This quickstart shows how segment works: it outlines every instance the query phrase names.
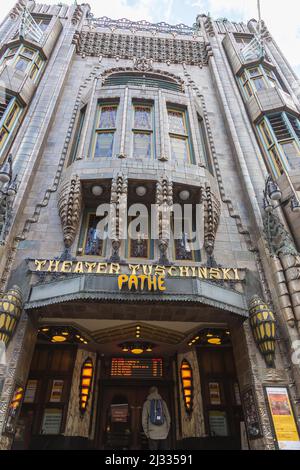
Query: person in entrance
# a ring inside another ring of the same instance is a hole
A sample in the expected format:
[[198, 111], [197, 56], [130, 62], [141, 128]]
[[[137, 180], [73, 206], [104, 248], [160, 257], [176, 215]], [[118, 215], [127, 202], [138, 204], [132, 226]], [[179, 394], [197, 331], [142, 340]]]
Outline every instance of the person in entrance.
[[171, 419], [167, 405], [158, 392], [158, 387], [151, 387], [147, 399], [143, 405], [142, 420], [143, 429], [145, 434], [148, 439], [149, 449], [152, 450], [167, 450], [167, 440], [170, 428]]

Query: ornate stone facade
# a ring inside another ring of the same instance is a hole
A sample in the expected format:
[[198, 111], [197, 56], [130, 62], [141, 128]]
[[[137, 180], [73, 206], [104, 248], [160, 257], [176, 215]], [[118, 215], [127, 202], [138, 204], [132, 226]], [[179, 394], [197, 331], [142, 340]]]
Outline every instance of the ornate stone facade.
[[[0, 432], [4, 432], [11, 399], [16, 385], [26, 388], [34, 348], [41, 343], [42, 328], [57, 328], [55, 338], [64, 343], [60, 349], [77, 348], [75, 364], [68, 383], [70, 393], [62, 406], [65, 418], [59, 433], [65, 443], [80, 438], [94, 448], [108, 446], [105, 433], [112, 423], [107, 421], [113, 405], [127, 405], [113, 400], [128, 398], [120, 378], [113, 376], [112, 358], [122, 355], [133, 359], [127, 346], [138, 343], [151, 359], [169, 358], [164, 364], [162, 386], [173, 383], [161, 393], [173, 394], [170, 403], [177, 444], [190, 440], [197, 446], [214, 438], [209, 418], [208, 379], [199, 372], [198, 349], [201, 334], [208, 328], [232, 338], [224, 347], [231, 347], [236, 367], [236, 379], [243, 399], [244, 393], [251, 388], [257, 408], [262, 434], [248, 443], [251, 449], [274, 449], [276, 444], [265, 395], [265, 387], [279, 385], [289, 389], [296, 420], [299, 416], [299, 366], [291, 358], [299, 336], [300, 312], [300, 291], [299, 224], [291, 213], [290, 204], [284, 204], [268, 214], [264, 213], [261, 201], [267, 175], [272, 171], [267, 152], [259, 138], [256, 125], [247, 112], [249, 105], [239, 87], [239, 72], [248, 65], [242, 58], [240, 42], [254, 39], [258, 24], [253, 20], [247, 25], [222, 18], [215, 21], [208, 15], [199, 15], [194, 26], [92, 17], [89, 5], [48, 5], [28, 1], [27, 6], [31, 14], [48, 18], [45, 37], [54, 39], [47, 44], [44, 72], [25, 108], [9, 146], [20, 185], [17, 196], [11, 205], [9, 223], [0, 260], [1, 293], [0, 332], [3, 325], [3, 312], [11, 304], [21, 314], [20, 307], [8, 298], [16, 284], [21, 288], [25, 308], [6, 351], [7, 364], [0, 368], [0, 379], [4, 384], [0, 400]], [[255, 343], [249, 324], [249, 301], [256, 295], [276, 319], [276, 355], [272, 369], [268, 369]], [[178, 257], [169, 216], [175, 202], [201, 204], [204, 214], [202, 219], [203, 239], [199, 250], [191, 250], [186, 231], [179, 241], [184, 256]], [[154, 205], [161, 215], [158, 219], [158, 237], [138, 239], [141, 249], [131, 250], [130, 242], [124, 235], [129, 204]], [[287, 100], [299, 106], [296, 90], [298, 81], [263, 23], [265, 55], [262, 59], [265, 66], [270, 58], [278, 76], [285, 85]], [[92, 358], [95, 370], [93, 393], [84, 417], [80, 418], [78, 399], [80, 368], [87, 356]], [[83, 255], [87, 237], [97, 240], [98, 206], [109, 203], [109, 238], [104, 240], [101, 255]], [[184, 358], [192, 365], [194, 394], [193, 413], [186, 413], [181, 385], [180, 364]], [[24, 2], [19, 0], [0, 29], [1, 43], [5, 46], [17, 29]], [[120, 290], [118, 282], [121, 273], [138, 275], [144, 283], [144, 290]], [[132, 419], [138, 429], [142, 397], [139, 403], [128, 402]], [[285, 201], [290, 201], [289, 179], [279, 178]], [[10, 448], [15, 437], [2, 434], [0, 448]], [[27, 266], [38, 268], [44, 259], [47, 263], [47, 273], [39, 273]], [[165, 290], [146, 289], [159, 279], [164, 283]], [[115, 380], [119, 380], [121, 394], [110, 395]], [[297, 172], [291, 172], [291, 183], [299, 191]], [[51, 351], [59, 351], [54, 339], [44, 346]], [[130, 398], [146, 384], [138, 380]], [[21, 100], [25, 80], [15, 98]], [[58, 262], [61, 268], [61, 276], [54, 269]], [[239, 279], [232, 279], [232, 273], [244, 275]], [[143, 439], [135, 434], [135, 446]], [[26, 414], [26, 403], [20, 412]], [[222, 270], [225, 280], [218, 278]]]

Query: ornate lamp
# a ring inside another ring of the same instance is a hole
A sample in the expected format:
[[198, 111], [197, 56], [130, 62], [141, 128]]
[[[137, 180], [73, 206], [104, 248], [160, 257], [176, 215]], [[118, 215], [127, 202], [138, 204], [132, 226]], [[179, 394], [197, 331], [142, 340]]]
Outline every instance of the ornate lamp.
[[91, 358], [89, 356], [84, 362], [81, 369], [80, 379], [79, 392], [79, 408], [82, 418], [86, 411], [91, 393], [94, 367], [93, 363]]
[[291, 199], [291, 208], [292, 212], [296, 213], [300, 212], [300, 203], [299, 199], [295, 196]]
[[10, 183], [12, 176], [12, 157], [10, 154], [8, 158], [3, 164], [0, 168], [0, 183], [5, 184]]
[[20, 290], [17, 286], [15, 286], [6, 292], [0, 300], [0, 341], [4, 342], [5, 346], [7, 346], [12, 337], [14, 333], [19, 319], [21, 314], [22, 308], [22, 294]]
[[[137, 341], [135, 342], [126, 342], [119, 345], [123, 352], [129, 352], [135, 355], [140, 355], [144, 353], [151, 352], [152, 352], [155, 345], [151, 343], [146, 343]], [[139, 337], [141, 333], [137, 333], [136, 336]]]
[[191, 366], [189, 362], [185, 359], [184, 359], [181, 364], [180, 371], [182, 390], [184, 401], [186, 412], [189, 414], [191, 414], [193, 410], [193, 393], [194, 395], [193, 386], [193, 371]]
[[249, 305], [250, 319], [250, 323], [254, 338], [259, 350], [263, 356], [268, 367], [274, 367], [276, 335], [276, 321], [274, 315], [269, 306], [258, 296], [254, 296], [251, 300]]
[[273, 180], [269, 175], [269, 177], [266, 183], [266, 191], [269, 198], [273, 201], [278, 201], [281, 199], [282, 195], [282, 193], [277, 183], [273, 181]]

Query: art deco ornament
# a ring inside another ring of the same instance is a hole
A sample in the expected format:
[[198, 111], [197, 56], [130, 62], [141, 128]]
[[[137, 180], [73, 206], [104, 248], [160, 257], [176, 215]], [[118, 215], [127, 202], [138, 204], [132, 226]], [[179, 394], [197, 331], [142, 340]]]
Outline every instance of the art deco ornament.
[[4, 342], [5, 346], [7, 346], [12, 338], [16, 329], [18, 321], [21, 315], [22, 309], [22, 294], [20, 288], [15, 286], [6, 292], [0, 299], [0, 341]]
[[250, 301], [249, 308], [250, 318], [249, 318], [251, 327], [256, 344], [259, 350], [263, 356], [268, 367], [274, 367], [275, 355], [276, 333], [276, 321], [273, 313], [269, 305], [258, 296], [254, 296]]

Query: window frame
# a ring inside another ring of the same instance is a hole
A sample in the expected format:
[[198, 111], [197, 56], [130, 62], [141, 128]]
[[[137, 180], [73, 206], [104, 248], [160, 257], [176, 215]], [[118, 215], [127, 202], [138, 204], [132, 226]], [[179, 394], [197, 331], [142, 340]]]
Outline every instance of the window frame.
[[[270, 68], [261, 64], [255, 66], [249, 67], [244, 69], [242, 73], [238, 79], [240, 87], [242, 90], [243, 94], [247, 101], [259, 91], [263, 89], [267, 90], [268, 89], [276, 87], [282, 90], [282, 87], [274, 71]], [[264, 84], [264, 88], [258, 89], [254, 82], [260, 79], [262, 79]], [[251, 71], [253, 71], [257, 69], [257, 73], [251, 75]]]
[[[278, 177], [293, 168], [284, 150], [284, 145], [289, 143], [293, 144], [299, 155], [299, 164], [300, 162], [300, 141], [289, 119], [289, 113], [282, 112], [271, 114], [266, 116], [258, 123], [257, 127], [260, 138], [267, 155], [271, 158], [267, 159], [270, 161], [273, 172]], [[290, 138], [278, 139], [274, 131], [271, 122], [268, 118], [275, 114], [279, 114], [284, 121], [291, 136]], [[264, 127], [265, 127], [273, 143], [269, 143]], [[296, 124], [298, 124], [300, 131], [300, 123], [298, 117]], [[274, 153], [277, 153], [278, 158], [274, 158]], [[282, 170], [281, 170], [278, 163], [279, 158]]]
[[104, 238], [103, 242], [102, 255], [85, 254], [85, 249], [87, 240], [88, 232], [90, 225], [89, 223], [92, 216], [97, 217], [96, 209], [85, 209], [82, 220], [80, 233], [78, 242], [77, 251], [77, 256], [79, 257], [98, 258], [103, 259], [106, 257], [108, 242], [108, 238]]
[[[17, 127], [18, 121], [22, 113], [23, 109], [16, 97], [11, 96], [5, 111], [0, 121], [0, 133], [4, 129], [7, 134], [7, 136], [3, 143], [0, 143], [0, 160], [7, 147], [11, 137], [13, 134], [16, 127]], [[17, 111], [13, 117], [12, 121], [7, 125], [6, 123], [9, 118], [12, 111], [15, 106], [17, 107]]]
[[[186, 163], [190, 164], [194, 164], [194, 158], [192, 149], [191, 145], [191, 136], [189, 124], [188, 120], [187, 109], [186, 109], [172, 105], [168, 106], [167, 105], [168, 123], [168, 129], [169, 139], [171, 154], [171, 160], [173, 160], [172, 139], [184, 140], [186, 144], [187, 152], [187, 159], [183, 160], [176, 158], [174, 161]], [[186, 133], [182, 134], [176, 133], [171, 131], [170, 124], [169, 113], [172, 112], [179, 113], [183, 116], [183, 120], [185, 132]]]
[[[118, 113], [119, 103], [113, 102], [112, 103], [108, 102], [98, 102], [96, 115], [94, 129], [94, 135], [91, 154], [90, 155], [91, 160], [106, 158], [113, 158], [114, 154], [115, 142], [115, 138], [117, 130], [117, 125], [113, 128], [114, 127], [108, 128], [102, 128], [96, 126], [99, 125], [100, 127], [100, 121], [103, 108], [108, 108], [110, 107], [115, 108], [116, 112], [115, 119], [115, 124], [117, 124]], [[103, 134], [113, 134], [112, 151], [110, 157], [104, 156], [95, 156], [97, 144], [98, 135]]]
[[[132, 106], [132, 145], [131, 150], [132, 148], [131, 154], [132, 158], [137, 159], [147, 160], [155, 158], [155, 139], [154, 124], [155, 126], [154, 119], [154, 108], [153, 103], [150, 104], [141, 102], [133, 101]], [[150, 137], [150, 155], [147, 157], [135, 156], [134, 152], [135, 136], [136, 134], [149, 135]], [[135, 116], [136, 108], [148, 108], [150, 111], [150, 116], [151, 128], [148, 129], [136, 127], [135, 124]]]
[[[174, 261], [185, 263], [194, 263], [201, 262], [201, 258], [202, 258], [200, 249], [198, 250], [191, 249], [192, 259], [188, 260], [189, 259], [181, 259], [177, 258], [176, 252], [176, 248], [175, 243], [176, 239], [174, 237], [174, 214], [172, 214], [170, 227], [171, 225], [171, 235], [170, 240], [172, 247], [172, 256]], [[193, 226], [193, 221], [189, 220], [188, 219], [188, 224], [189, 230], [188, 235], [189, 239], [191, 239], [191, 235], [194, 231]], [[184, 211], [182, 207], [182, 214], [184, 214]], [[193, 218], [194, 216], [194, 210], [193, 212]], [[185, 223], [184, 221], [183, 219], [183, 223]]]
[[125, 258], [129, 260], [138, 260], [143, 261], [147, 260], [150, 261], [155, 258], [154, 257], [154, 240], [151, 239], [151, 217], [149, 212], [148, 221], [148, 238], [144, 240], [148, 241], [147, 242], [147, 258], [143, 257], [133, 257], [131, 251], [131, 240], [132, 240], [129, 235], [128, 229], [129, 225], [132, 221], [136, 219], [136, 216], [128, 216], [127, 225], [127, 238], [125, 242]]
[[[1, 60], [1, 65], [4, 64], [7, 59], [11, 59], [11, 66], [15, 68], [16, 71], [19, 71], [29, 76], [35, 84], [38, 81], [43, 70], [46, 62], [42, 56], [39, 50], [37, 50], [32, 47], [25, 44], [18, 44], [20, 45], [10, 47], [6, 50]], [[17, 68], [17, 64], [20, 59], [28, 62], [28, 63], [24, 71]], [[33, 55], [30, 57], [23, 52], [27, 50], [33, 51]], [[14, 55], [9, 53], [9, 52], [15, 49]], [[33, 75], [33, 70], [37, 70], [37, 73]]]

